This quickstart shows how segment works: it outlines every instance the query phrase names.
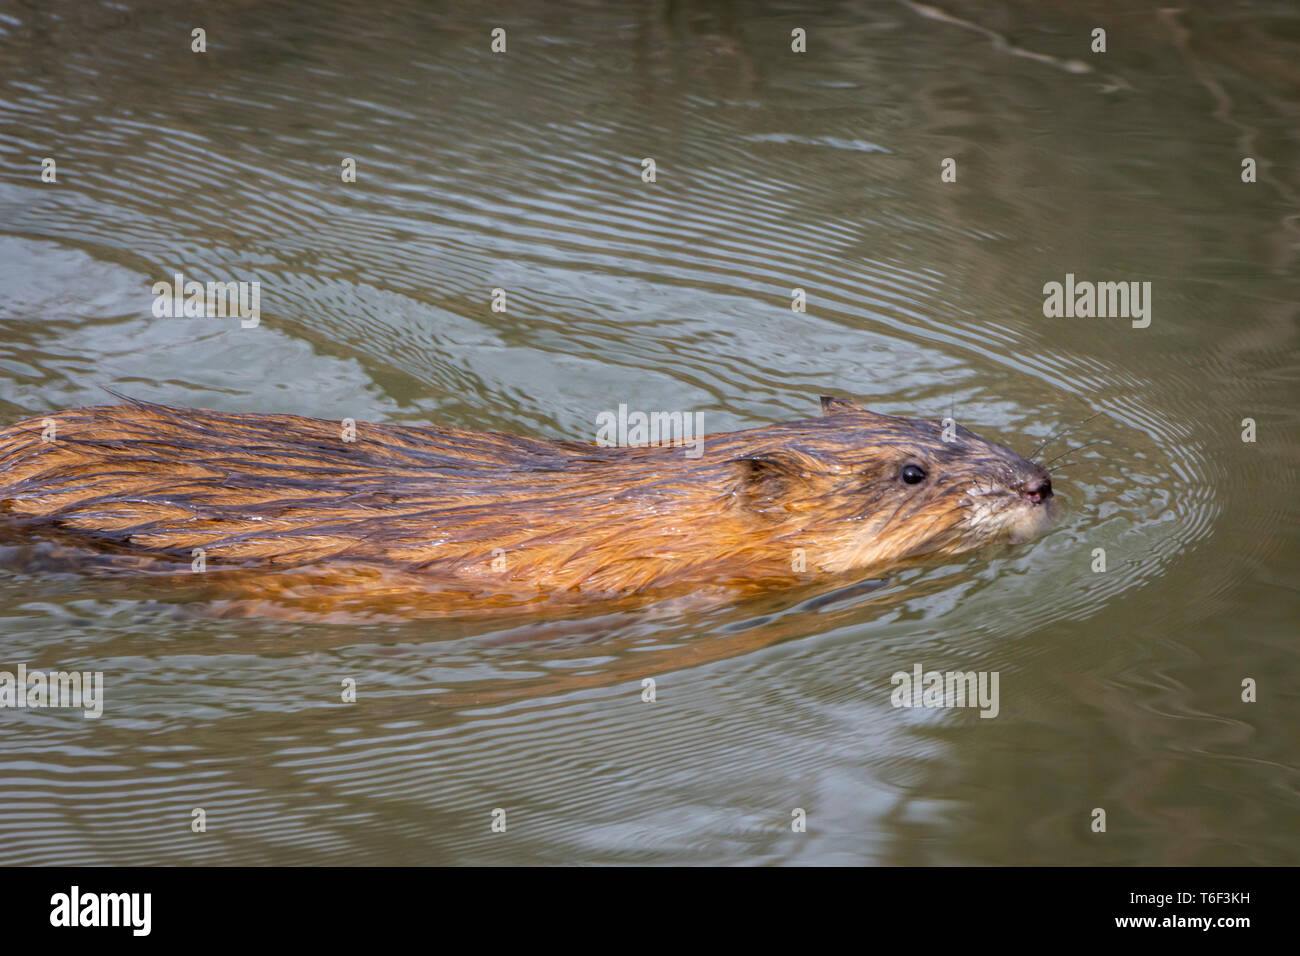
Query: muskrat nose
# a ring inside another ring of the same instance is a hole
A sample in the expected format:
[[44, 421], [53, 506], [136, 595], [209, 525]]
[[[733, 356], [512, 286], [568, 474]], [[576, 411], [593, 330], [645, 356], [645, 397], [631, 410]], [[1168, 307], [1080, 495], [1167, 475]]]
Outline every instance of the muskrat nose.
[[1045, 475], [1030, 479], [1023, 484], [1021, 490], [1021, 496], [1033, 503], [1037, 504], [1053, 495], [1050, 477]]

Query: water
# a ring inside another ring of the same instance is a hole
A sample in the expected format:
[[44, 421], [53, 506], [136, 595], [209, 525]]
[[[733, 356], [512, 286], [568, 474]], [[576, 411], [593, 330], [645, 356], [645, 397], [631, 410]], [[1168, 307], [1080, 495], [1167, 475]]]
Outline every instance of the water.
[[[386, 623], [228, 619], [148, 583], [44, 568], [11, 548], [0, 583], [0, 668], [103, 670], [106, 713], [0, 711], [0, 863], [1300, 863], [1296, 600], [1296, 253], [1300, 17], [1284, 2], [1167, 13], [1154, 3], [1096, 21], [1066, 5], [839, 3], [815, 14], [778, 4], [554, 4], [485, 10], [473, 4], [222, 3], [194, 23], [165, 3], [0, 12], [0, 421], [112, 400], [103, 387], [170, 404], [500, 430], [590, 440], [602, 409], [695, 409], [711, 432], [809, 416], [820, 394], [847, 394], [882, 412], [957, 420], [1022, 451], [1099, 412], [1044, 454], [1094, 440], [1055, 481], [1070, 510], [1058, 530], [1028, 547], [896, 574], [883, 586], [811, 601], [784, 595], [688, 612], [666, 605], [566, 619]], [[191, 278], [261, 281], [261, 321], [154, 318], [150, 285], [180, 270]], [[892, 708], [890, 675], [913, 668], [999, 672], [1000, 713]], [[1070, 274], [1088, 281], [1151, 281], [1152, 323], [1043, 316], [1043, 285]], [[507, 28], [507, 53], [491, 55], [489, 30]], [[1108, 53], [1088, 51], [1096, 25], [1108, 27]], [[208, 53], [189, 52], [192, 27], [207, 29]], [[1241, 182], [1242, 157], [1256, 159], [1258, 183]], [[793, 28], [807, 30], [808, 53], [790, 52]], [[57, 160], [57, 183], [39, 181], [45, 156]], [[491, 311], [492, 289], [507, 289], [508, 313]], [[807, 314], [790, 310], [793, 288], [806, 289]], [[343, 158], [356, 159], [357, 182], [340, 181]], [[1258, 681], [1258, 702], [1241, 701], [1243, 679]], [[793, 809], [807, 811], [807, 833], [791, 832]], [[940, 182], [943, 159], [956, 160], [957, 182]], [[491, 832], [493, 808], [506, 810], [507, 832]]]

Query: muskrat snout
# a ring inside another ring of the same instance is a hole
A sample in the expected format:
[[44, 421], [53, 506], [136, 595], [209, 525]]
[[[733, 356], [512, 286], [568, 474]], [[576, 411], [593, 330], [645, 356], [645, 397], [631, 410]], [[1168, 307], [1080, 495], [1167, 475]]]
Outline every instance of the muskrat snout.
[[1023, 498], [1034, 504], [1038, 504], [1051, 497], [1053, 493], [1050, 476], [1044, 475], [1029, 480], [1021, 486], [1020, 493]]

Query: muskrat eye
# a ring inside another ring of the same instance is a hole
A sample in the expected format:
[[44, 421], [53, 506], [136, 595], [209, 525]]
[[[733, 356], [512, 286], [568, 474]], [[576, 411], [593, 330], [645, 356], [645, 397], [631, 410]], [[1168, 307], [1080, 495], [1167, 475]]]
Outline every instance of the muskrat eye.
[[904, 467], [901, 472], [901, 477], [904, 482], [908, 484], [917, 484], [925, 480], [926, 476], [926, 472], [921, 467], [914, 464], [909, 464]]

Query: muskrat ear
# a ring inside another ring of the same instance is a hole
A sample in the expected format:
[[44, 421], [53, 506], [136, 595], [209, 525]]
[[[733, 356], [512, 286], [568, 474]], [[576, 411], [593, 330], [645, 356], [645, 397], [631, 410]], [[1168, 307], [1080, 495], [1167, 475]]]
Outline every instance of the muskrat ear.
[[749, 504], [758, 505], [765, 501], [780, 497], [801, 485], [805, 485], [820, 468], [816, 459], [809, 455], [790, 449], [773, 449], [730, 460], [737, 470], [738, 478], [734, 492]]
[[830, 414], [837, 411], [852, 410], [864, 410], [862, 406], [848, 400], [827, 396], [821, 396], [820, 401], [823, 414]]

